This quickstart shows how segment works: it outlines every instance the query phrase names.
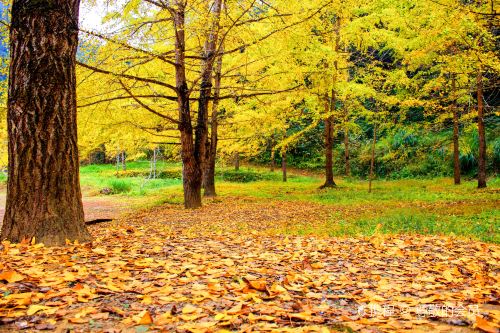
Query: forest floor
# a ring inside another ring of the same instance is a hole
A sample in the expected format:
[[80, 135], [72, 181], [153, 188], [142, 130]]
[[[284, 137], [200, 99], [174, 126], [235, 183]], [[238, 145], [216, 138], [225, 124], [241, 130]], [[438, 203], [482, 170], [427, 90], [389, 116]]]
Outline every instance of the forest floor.
[[468, 182], [458, 189], [444, 181], [413, 181], [377, 182], [374, 193], [366, 195], [365, 183], [341, 181], [337, 189], [317, 191], [317, 179], [292, 178], [289, 184], [267, 181], [243, 184], [223, 183], [219, 186], [220, 197], [206, 200], [202, 209], [186, 211], [181, 207], [177, 184], [162, 189], [167, 193], [160, 197], [155, 190], [144, 196], [116, 195], [103, 198], [127, 202], [134, 212], [116, 217], [115, 221], [89, 226], [94, 239], [93, 244], [73, 244], [63, 248], [47, 248], [41, 245], [1, 243], [0, 249], [0, 331], [113, 332], [229, 332], [233, 331], [304, 332], [354, 331], [365, 332], [500, 332], [500, 248], [498, 244], [498, 187], [495, 183], [486, 190], [476, 191]]

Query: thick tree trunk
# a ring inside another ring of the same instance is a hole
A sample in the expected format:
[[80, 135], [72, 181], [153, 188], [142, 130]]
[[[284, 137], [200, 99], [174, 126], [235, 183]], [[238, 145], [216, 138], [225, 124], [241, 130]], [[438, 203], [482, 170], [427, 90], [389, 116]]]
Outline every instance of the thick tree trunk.
[[[459, 123], [458, 110], [456, 100], [456, 96], [454, 96], [455, 99], [452, 106], [453, 110], [453, 147], [454, 169], [454, 184], [458, 186], [461, 182], [460, 166], [459, 153]], [[453, 77], [452, 84], [452, 90], [455, 95], [456, 86], [455, 77]]]
[[347, 125], [346, 124], [344, 132], [344, 136], [345, 156], [345, 170], [346, 176], [350, 176], [351, 174], [350, 160], [349, 143], [349, 133]]
[[204, 175], [204, 195], [208, 197], [212, 197], [216, 196], [215, 181], [215, 168], [217, 152], [218, 138], [218, 113], [220, 92], [222, 73], [222, 55], [219, 55], [215, 70], [215, 78], [213, 102], [211, 120], [211, 135], [208, 147], [208, 151]]
[[79, 161], [77, 141], [75, 59], [78, 42], [78, 26], [79, 0], [44, 0], [38, 1], [14, 0], [12, 7], [12, 18], [10, 30], [10, 67], [8, 101], [9, 160], [6, 210], [1, 234], [1, 238], [16, 242], [35, 237], [35, 241], [50, 245], [64, 245], [67, 240], [89, 241], [91, 237], [85, 226], [79, 179]]
[[179, 113], [179, 128], [181, 139], [181, 153], [183, 165], [183, 176], [184, 206], [189, 209], [201, 207], [202, 203], [201, 195], [202, 175], [201, 162], [203, 158], [195, 148], [195, 144], [193, 138], [194, 133], [190, 111], [189, 92], [186, 76], [185, 63], [185, 5], [183, 1], [177, 0], [175, 2], [174, 23], [176, 36], [175, 40], [176, 82], [177, 98]]
[[485, 135], [484, 116], [483, 93], [482, 71], [480, 68], [477, 75], [477, 90], [478, 112], [478, 124], [479, 146], [479, 150], [478, 173], [478, 188], [484, 188], [487, 186], [486, 181], [486, 140]]
[[[200, 165], [195, 155], [195, 151], [193, 141], [193, 129], [190, 123], [183, 123], [181, 131], [181, 139], [182, 153], [181, 151], [183, 166], [183, 178], [184, 204], [185, 208], [189, 209], [201, 207], [202, 203], [201, 195], [202, 175]], [[189, 106], [185, 106], [189, 111]]]
[[375, 152], [377, 136], [377, 130], [376, 123], [373, 128], [373, 140], [372, 144], [371, 161], [370, 165], [369, 184], [369, 188], [368, 192], [371, 193], [372, 189], [372, 183], [374, 176], [375, 153]]
[[285, 148], [282, 152], [282, 174], [283, 182], [287, 182], [287, 155], [286, 150]]

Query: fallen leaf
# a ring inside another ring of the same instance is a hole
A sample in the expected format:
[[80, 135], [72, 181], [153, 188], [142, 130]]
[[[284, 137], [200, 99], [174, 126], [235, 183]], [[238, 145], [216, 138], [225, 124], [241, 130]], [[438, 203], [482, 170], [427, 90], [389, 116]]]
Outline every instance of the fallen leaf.
[[17, 272], [12, 270], [13, 271], [7, 271], [0, 273], [0, 280], [4, 280], [8, 282], [9, 283], [13, 283], [21, 281], [25, 279], [25, 277], [21, 274]]
[[479, 316], [476, 316], [476, 324], [475, 326], [483, 331], [490, 333], [499, 333], [500, 331], [500, 329], [496, 327], [492, 326], [492, 324], [483, 318]]

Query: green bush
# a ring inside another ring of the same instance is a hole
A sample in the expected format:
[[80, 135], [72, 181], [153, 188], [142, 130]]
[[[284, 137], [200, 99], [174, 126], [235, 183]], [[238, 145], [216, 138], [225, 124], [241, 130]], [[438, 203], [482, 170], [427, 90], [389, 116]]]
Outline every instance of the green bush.
[[[126, 171], [120, 171], [117, 175], [118, 178], [127, 178], [136, 177], [147, 178], [151, 175], [149, 170], [128, 170]], [[157, 170], [156, 177], [156, 179], [181, 179], [182, 177], [182, 172], [179, 170]]]
[[157, 172], [156, 178], [161, 179], [181, 179], [182, 177], [182, 171], [180, 170], [165, 170]]
[[264, 179], [263, 175], [254, 171], [246, 170], [238, 170], [240, 171], [232, 170], [222, 171], [221, 175], [224, 181], [232, 182], [245, 183], [258, 181]]
[[132, 188], [131, 182], [126, 180], [118, 179], [114, 179], [110, 181], [110, 186], [114, 194], [125, 193], [130, 192]]

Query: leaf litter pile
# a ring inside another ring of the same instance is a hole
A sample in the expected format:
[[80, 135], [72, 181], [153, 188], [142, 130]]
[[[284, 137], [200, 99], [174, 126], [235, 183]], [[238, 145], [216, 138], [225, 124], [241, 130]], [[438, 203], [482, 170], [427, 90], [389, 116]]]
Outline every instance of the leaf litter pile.
[[224, 199], [207, 204], [200, 210], [186, 211], [177, 206], [167, 205], [92, 227], [93, 244], [74, 244], [59, 248], [47, 248], [42, 245], [1, 243], [0, 252], [0, 331], [35, 331], [48, 330], [62, 332], [229, 332], [233, 331], [306, 332], [354, 331], [367, 332], [499, 332], [500, 246], [444, 237], [374, 235], [366, 238], [339, 238], [281, 235], [274, 230], [285, 230], [289, 223], [309, 223], [328, 218], [328, 207], [295, 202], [259, 202]]

